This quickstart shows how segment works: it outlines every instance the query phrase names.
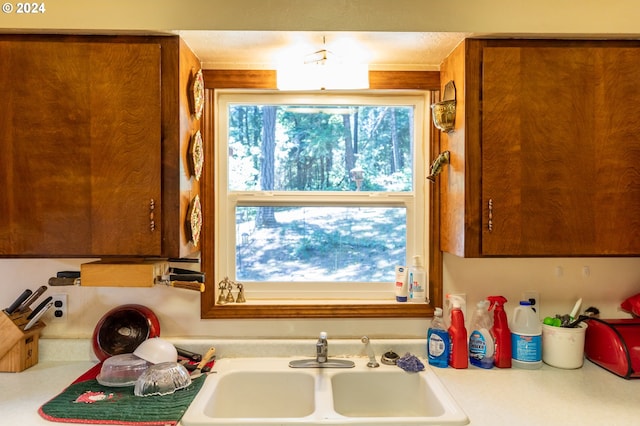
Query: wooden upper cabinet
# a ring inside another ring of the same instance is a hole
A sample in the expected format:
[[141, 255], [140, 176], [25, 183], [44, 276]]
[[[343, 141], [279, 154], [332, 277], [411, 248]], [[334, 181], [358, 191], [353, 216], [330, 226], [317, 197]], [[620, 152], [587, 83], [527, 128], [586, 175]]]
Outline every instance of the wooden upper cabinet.
[[640, 91], [640, 83], [633, 77], [640, 64], [640, 44], [632, 42], [489, 40], [466, 40], [444, 63], [441, 72], [442, 85], [453, 78], [458, 88], [459, 100], [455, 131], [442, 136], [442, 147], [451, 151], [451, 160], [440, 181], [441, 197], [442, 249], [460, 256], [623, 256], [640, 254]]
[[[167, 60], [169, 53], [163, 44], [171, 40], [158, 37], [3, 36], [0, 40], [0, 84], [3, 94], [0, 134], [0, 256], [58, 257], [63, 256], [160, 256], [177, 257], [184, 254], [173, 231], [183, 229], [178, 213], [165, 215], [165, 210], [172, 202], [179, 207], [179, 148], [180, 140], [178, 43], [176, 37], [173, 63]], [[172, 152], [166, 145], [176, 145]], [[167, 158], [174, 150], [175, 158]]]

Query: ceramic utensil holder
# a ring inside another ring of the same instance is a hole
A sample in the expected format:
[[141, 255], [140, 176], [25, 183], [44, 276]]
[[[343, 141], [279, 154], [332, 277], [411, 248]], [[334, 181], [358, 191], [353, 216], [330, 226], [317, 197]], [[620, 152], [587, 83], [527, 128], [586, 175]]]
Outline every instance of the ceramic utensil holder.
[[585, 336], [588, 325], [584, 322], [573, 328], [559, 327], [543, 324], [542, 337], [542, 358], [545, 363], [554, 367], [566, 369], [574, 369], [582, 367], [584, 359]]
[[27, 331], [23, 331], [24, 326], [28, 323], [27, 316], [32, 312], [29, 310], [18, 314], [7, 315], [4, 311], [0, 312], [0, 347], [0, 372], [20, 372], [38, 363], [38, 349], [40, 332], [46, 326], [43, 322], [39, 321]]

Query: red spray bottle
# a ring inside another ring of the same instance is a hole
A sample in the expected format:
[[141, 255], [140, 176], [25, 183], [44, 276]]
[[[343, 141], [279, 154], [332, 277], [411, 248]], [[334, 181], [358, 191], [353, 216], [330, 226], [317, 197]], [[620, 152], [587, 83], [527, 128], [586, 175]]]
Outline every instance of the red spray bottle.
[[448, 295], [452, 306], [450, 314], [451, 316], [450, 325], [448, 329], [451, 341], [449, 364], [452, 368], [463, 369], [468, 368], [469, 357], [468, 354], [468, 340], [467, 331], [465, 325], [464, 315], [461, 307], [464, 300], [455, 295]]
[[512, 364], [512, 358], [511, 335], [506, 314], [504, 310], [504, 305], [508, 300], [502, 296], [490, 296], [486, 299], [490, 302], [489, 310], [494, 309], [494, 317], [493, 326], [491, 330], [495, 342], [494, 365], [499, 368], [511, 368]]

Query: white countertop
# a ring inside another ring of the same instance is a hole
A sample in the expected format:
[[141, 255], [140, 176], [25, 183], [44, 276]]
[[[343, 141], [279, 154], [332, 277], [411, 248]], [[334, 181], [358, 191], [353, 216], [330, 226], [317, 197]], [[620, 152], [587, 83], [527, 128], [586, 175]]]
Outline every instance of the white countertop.
[[[624, 380], [586, 360], [582, 368], [574, 370], [563, 370], [544, 365], [540, 370], [497, 369], [485, 370], [473, 367], [463, 370], [433, 368], [438, 377], [467, 414], [473, 426], [488, 426], [607, 425], [631, 425], [640, 423], [640, 380]], [[41, 356], [38, 364], [20, 373], [0, 373], [0, 411], [2, 424], [35, 426], [56, 424], [40, 417], [37, 411], [40, 406], [55, 396], [79, 376], [95, 365], [96, 361], [91, 359], [89, 342], [83, 341], [48, 341], [44, 338], [41, 342]], [[181, 341], [181, 347], [198, 351], [211, 342], [199, 342], [191, 346]], [[380, 346], [388, 350], [389, 342], [383, 342]], [[416, 350], [416, 354], [426, 363], [423, 354]], [[418, 342], [416, 347], [422, 347], [425, 342]]]
[[433, 369], [449, 391], [466, 412], [473, 426], [492, 426], [507, 425], [530, 426], [572, 425], [588, 426], [592, 425], [625, 426], [640, 424], [640, 380], [625, 380], [603, 369], [587, 360], [581, 369], [565, 370], [552, 367], [544, 364], [540, 370], [498, 369], [485, 370], [474, 367], [466, 370], [442, 369]]

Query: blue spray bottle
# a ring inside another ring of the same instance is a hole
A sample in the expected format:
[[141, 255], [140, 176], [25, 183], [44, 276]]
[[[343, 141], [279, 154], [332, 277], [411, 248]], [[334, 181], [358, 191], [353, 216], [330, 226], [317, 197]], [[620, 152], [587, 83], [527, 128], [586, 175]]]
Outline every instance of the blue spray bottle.
[[428, 361], [430, 365], [442, 368], [448, 367], [450, 347], [450, 337], [443, 320], [443, 313], [442, 308], [437, 307], [434, 312], [434, 316], [427, 334], [427, 345]]

